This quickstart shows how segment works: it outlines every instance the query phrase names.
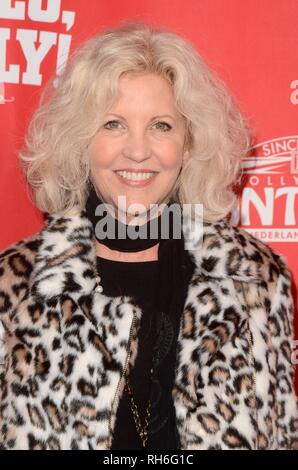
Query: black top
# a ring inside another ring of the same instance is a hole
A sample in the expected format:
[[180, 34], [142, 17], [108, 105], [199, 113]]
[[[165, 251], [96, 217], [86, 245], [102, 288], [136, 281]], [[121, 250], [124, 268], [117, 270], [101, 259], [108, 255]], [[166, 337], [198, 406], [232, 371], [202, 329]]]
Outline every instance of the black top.
[[[173, 384], [178, 328], [164, 312], [158, 314], [157, 303], [158, 261], [136, 262], [113, 261], [97, 256], [98, 267], [104, 294], [110, 296], [128, 295], [134, 297], [138, 306], [142, 309], [142, 318], [138, 335], [139, 345], [135, 365], [130, 374], [130, 382], [132, 386], [134, 399], [137, 405], [142, 425], [144, 425], [145, 410], [151, 393], [151, 416], [148, 429], [148, 439], [146, 448], [163, 450], [180, 449], [180, 444], [176, 424], [175, 411], [171, 392]], [[125, 388], [118, 407], [115, 427], [111, 449], [142, 449], [143, 445], [137, 432], [130, 407], [130, 402], [127, 390]], [[153, 356], [155, 360], [154, 373], [153, 379], [149, 380]], [[154, 343], [156, 348], [153, 354]]]

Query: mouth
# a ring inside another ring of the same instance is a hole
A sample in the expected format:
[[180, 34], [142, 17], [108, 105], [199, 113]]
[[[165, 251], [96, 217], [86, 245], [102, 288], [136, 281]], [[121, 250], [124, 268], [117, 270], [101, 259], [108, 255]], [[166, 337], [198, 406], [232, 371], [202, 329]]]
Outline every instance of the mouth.
[[124, 184], [135, 187], [141, 187], [149, 185], [155, 178], [157, 176], [158, 172], [148, 171], [138, 171], [116, 170], [115, 173], [119, 180]]

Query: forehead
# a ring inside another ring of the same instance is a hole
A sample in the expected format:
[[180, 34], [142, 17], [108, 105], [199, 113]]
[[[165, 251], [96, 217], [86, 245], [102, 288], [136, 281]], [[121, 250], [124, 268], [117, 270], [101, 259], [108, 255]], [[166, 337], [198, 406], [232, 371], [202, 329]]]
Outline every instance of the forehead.
[[128, 112], [133, 109], [139, 112], [152, 112], [162, 114], [170, 112], [177, 117], [179, 114], [176, 108], [174, 96], [172, 88], [168, 81], [159, 75], [152, 73], [142, 73], [136, 74], [132, 73], [128, 73], [119, 78], [119, 93], [116, 101], [110, 109], [115, 111], [124, 109]]

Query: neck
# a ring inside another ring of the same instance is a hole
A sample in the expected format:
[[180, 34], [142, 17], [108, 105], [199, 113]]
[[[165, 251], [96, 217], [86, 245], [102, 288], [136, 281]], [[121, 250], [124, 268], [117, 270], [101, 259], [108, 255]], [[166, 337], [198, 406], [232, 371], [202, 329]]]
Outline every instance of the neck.
[[123, 252], [111, 249], [101, 243], [96, 239], [96, 255], [103, 258], [115, 261], [130, 262], [153, 261], [158, 260], [158, 253], [159, 243], [149, 248], [142, 251], [134, 252]]

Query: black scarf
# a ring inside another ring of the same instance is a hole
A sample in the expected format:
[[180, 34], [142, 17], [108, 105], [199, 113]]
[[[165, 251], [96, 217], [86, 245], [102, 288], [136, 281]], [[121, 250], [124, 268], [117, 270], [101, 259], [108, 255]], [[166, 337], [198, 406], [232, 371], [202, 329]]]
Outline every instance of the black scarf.
[[[193, 261], [186, 250], [184, 250], [184, 242], [182, 226], [182, 219], [181, 224], [180, 238], [173, 238], [173, 217], [170, 218], [169, 238], [161, 238], [161, 220], [166, 211], [163, 211], [161, 215], [157, 217], [155, 221], [158, 225], [158, 239], [152, 239], [148, 238], [145, 239], [139, 238], [132, 240], [128, 238], [122, 239], [98, 239], [95, 232], [94, 232], [97, 239], [106, 246], [117, 251], [131, 252], [144, 250], [159, 243], [158, 256], [158, 268], [159, 278], [158, 282], [159, 290], [157, 294], [157, 307], [158, 313], [157, 318], [165, 318], [161, 313], [162, 311], [171, 320], [173, 335], [172, 348], [170, 352], [166, 350], [165, 343], [165, 326], [161, 324], [156, 323], [156, 330], [155, 347], [153, 355], [153, 367], [156, 380], [153, 377], [152, 399], [156, 398], [161, 382], [164, 390], [167, 390], [169, 400], [171, 400], [171, 392], [175, 373], [174, 368], [177, 353], [176, 349], [180, 323], [189, 283], [191, 277], [195, 266]], [[92, 186], [86, 204], [86, 211], [88, 216], [92, 223], [95, 231], [96, 224], [104, 217], [113, 217], [107, 212], [101, 216], [95, 216], [95, 210], [97, 205], [103, 202], [98, 196]], [[142, 229], [148, 229], [149, 221], [140, 227], [140, 234]], [[113, 219], [116, 225], [116, 235], [118, 227], [122, 222]], [[172, 405], [172, 412], [171, 421], [175, 419]], [[177, 442], [179, 442], [178, 432], [176, 431]], [[163, 355], [167, 355], [167, 359], [163, 361]], [[158, 445], [158, 443], [151, 443], [151, 445]], [[168, 206], [174, 201], [170, 200]], [[150, 235], [149, 229], [147, 233]]]
[[[98, 205], [103, 203], [102, 199], [98, 196], [92, 185], [86, 202], [86, 212], [94, 227], [94, 233], [99, 242], [111, 249], [124, 252], [135, 252], [147, 249], [159, 243], [158, 255], [160, 279], [159, 287], [160, 285], [159, 304], [161, 309], [167, 312], [181, 310], [183, 301], [185, 297], [185, 290], [189, 273], [194, 267], [193, 262], [184, 249], [184, 240], [182, 226], [182, 212], [180, 222], [181, 229], [179, 233], [180, 238], [174, 238], [174, 220], [173, 215], [169, 210], [169, 234], [168, 238], [163, 238], [161, 232], [162, 218], [167, 216], [167, 210], [150, 222], [157, 226], [158, 238], [154, 238], [150, 239], [150, 233], [149, 227], [150, 221], [140, 226], [139, 233], [149, 234], [146, 238], [139, 237], [133, 240], [127, 237], [122, 239], [117, 238], [118, 228], [122, 229], [122, 233], [128, 233], [129, 227], [114, 217], [106, 210], [104, 214], [99, 216], [95, 215], [95, 211]], [[106, 237], [102, 239], [97, 237], [95, 228], [98, 222], [102, 220], [104, 217], [105, 221], [111, 220], [115, 225], [115, 232], [116, 236], [114, 239]], [[170, 199], [167, 205], [169, 207], [174, 201]], [[183, 280], [185, 274], [187, 278], [185, 283]]]

